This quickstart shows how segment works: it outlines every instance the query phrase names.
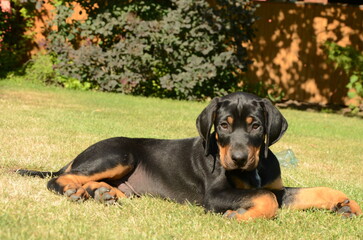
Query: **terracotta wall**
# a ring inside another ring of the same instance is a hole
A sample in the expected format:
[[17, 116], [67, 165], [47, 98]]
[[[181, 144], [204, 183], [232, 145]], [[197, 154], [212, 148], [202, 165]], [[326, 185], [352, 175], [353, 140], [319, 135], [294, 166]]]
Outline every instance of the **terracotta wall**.
[[[334, 68], [333, 64], [328, 64], [326, 57], [320, 45], [329, 38], [343, 46], [351, 45], [363, 52], [363, 6], [348, 6], [332, 4], [325, 5], [321, 4], [259, 2], [260, 6], [256, 13], [259, 18], [255, 25], [258, 30], [255, 40], [248, 45], [250, 58], [254, 60], [246, 76], [252, 82], [264, 81], [268, 84], [274, 84], [284, 91], [286, 99], [290, 99], [315, 103], [333, 103], [337, 104], [348, 103], [346, 96], [347, 92], [345, 87], [349, 78], [341, 71]], [[37, 19], [35, 31], [37, 34], [35, 40], [41, 48], [45, 42], [45, 38], [41, 33], [45, 23], [51, 16], [49, 12], [41, 19]], [[79, 15], [81, 9], [78, 6], [73, 18], [80, 19], [86, 19], [84, 13]], [[47, 0], [43, 7], [52, 10]]]
[[[43, 14], [40, 18], [36, 18], [35, 21], [35, 25], [34, 29], [31, 33], [35, 33], [34, 40], [37, 46], [31, 53], [34, 54], [38, 52], [43, 49], [46, 43], [46, 36], [42, 33], [47, 30], [45, 29], [55, 28], [55, 26], [50, 26], [50, 21], [54, 16], [54, 12], [53, 14], [54, 7], [50, 4], [48, 3], [52, 0], [43, 0], [43, 4], [41, 10]], [[78, 20], [83, 20], [87, 19], [87, 16], [80, 6], [78, 4], [74, 4], [74, 12], [72, 16], [70, 16], [69, 20], [73, 19]]]
[[260, 17], [255, 26], [258, 30], [255, 41], [249, 46], [250, 56], [254, 61], [247, 74], [248, 79], [254, 82], [262, 81], [279, 86], [286, 94], [285, 98], [316, 103], [349, 103], [345, 97], [348, 91], [345, 87], [349, 78], [340, 70], [336, 70], [332, 64], [327, 63], [326, 55], [321, 48], [322, 43], [330, 38], [342, 46], [350, 45], [363, 52], [363, 7], [354, 6], [309, 4], [275, 3], [265, 3], [261, 2], [256, 14]]

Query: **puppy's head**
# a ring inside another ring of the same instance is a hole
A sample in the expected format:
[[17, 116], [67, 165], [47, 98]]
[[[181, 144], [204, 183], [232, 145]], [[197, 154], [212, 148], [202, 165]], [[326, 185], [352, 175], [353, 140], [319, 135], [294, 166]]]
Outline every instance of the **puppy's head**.
[[[261, 149], [264, 149], [264, 157], [267, 159], [268, 147], [278, 141], [282, 136], [286, 130], [288, 125], [285, 119], [279, 111], [272, 104], [269, 100], [260, 98], [252, 94], [247, 93], [237, 92], [221, 98], [214, 98], [210, 104], [204, 109], [197, 119], [197, 128], [201, 137], [205, 143], [205, 154], [208, 155], [213, 152], [213, 146], [217, 145], [220, 162], [223, 167], [227, 170], [241, 169], [242, 170], [250, 171], [256, 168], [259, 162]], [[211, 131], [214, 125], [214, 132]]]

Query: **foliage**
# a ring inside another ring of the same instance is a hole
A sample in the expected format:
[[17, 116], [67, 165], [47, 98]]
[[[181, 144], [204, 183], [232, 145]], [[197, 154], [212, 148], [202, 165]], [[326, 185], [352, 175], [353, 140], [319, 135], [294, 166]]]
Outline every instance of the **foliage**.
[[50, 81], [56, 77], [56, 74], [53, 68], [53, 58], [49, 55], [48, 55], [40, 53], [36, 55], [24, 65], [25, 73], [25, 78], [28, 80], [35, 82], [45, 82], [45, 83]]
[[327, 41], [324, 46], [325, 46], [328, 57], [331, 61], [335, 62], [336, 66], [343, 69], [349, 77], [349, 82], [346, 86], [349, 90], [348, 97], [352, 99], [358, 99], [358, 102], [354, 105], [350, 106], [355, 112], [359, 110], [358, 107], [361, 102], [362, 104], [363, 92], [363, 54], [356, 50], [350, 46], [342, 47], [337, 44], [333, 42]]
[[15, 1], [11, 1], [11, 13], [5, 12], [0, 9], [0, 77], [5, 75], [9, 71], [15, 70], [17, 68], [21, 67], [22, 64], [29, 59], [30, 55], [29, 54], [30, 50], [34, 47], [31, 34], [26, 34], [24, 33], [33, 27], [35, 16], [41, 14], [40, 9], [42, 1], [30, 0]]
[[71, 89], [88, 90], [92, 88], [91, 84], [88, 82], [81, 83], [80, 81], [74, 78], [70, 77], [65, 77], [60, 74], [55, 68], [54, 70], [54, 65], [57, 60], [53, 55], [47, 54], [41, 52], [34, 56], [25, 64], [23, 69], [25, 73], [24, 78], [29, 81], [36, 82], [40, 82], [48, 84], [55, 82], [63, 87]]
[[[246, 68], [250, 62], [247, 58], [246, 49], [241, 45], [253, 37], [254, 7], [249, 0], [238, 1], [226, 0], [217, 0], [218, 7], [211, 7], [205, 0], [133, 1], [98, 1], [65, 0], [54, 2], [57, 14], [53, 24], [57, 26], [57, 30], [50, 33], [50, 51], [56, 55], [58, 63], [56, 67], [62, 75], [78, 80], [82, 84], [86, 83], [103, 91], [112, 91], [150, 96], [199, 99], [221, 95], [235, 88], [240, 81], [240, 75]], [[67, 19], [74, 11], [74, 5], [70, 2], [75, 2], [83, 8], [82, 15], [87, 14], [87, 19], [82, 21], [71, 20]]]

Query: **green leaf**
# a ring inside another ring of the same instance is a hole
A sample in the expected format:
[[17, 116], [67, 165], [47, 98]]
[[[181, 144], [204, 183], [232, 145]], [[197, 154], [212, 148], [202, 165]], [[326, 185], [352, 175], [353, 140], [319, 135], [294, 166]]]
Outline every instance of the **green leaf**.
[[349, 83], [354, 83], [358, 81], [359, 79], [360, 78], [356, 75], [353, 75], [351, 76], [349, 81], [351, 82]]
[[70, 33], [67, 38], [68, 38], [69, 41], [71, 41], [75, 38], [74, 34]]
[[349, 93], [348, 91], [348, 97], [351, 99], [355, 98], [356, 96], [357, 98], [357, 93], [355, 92], [350, 91]]

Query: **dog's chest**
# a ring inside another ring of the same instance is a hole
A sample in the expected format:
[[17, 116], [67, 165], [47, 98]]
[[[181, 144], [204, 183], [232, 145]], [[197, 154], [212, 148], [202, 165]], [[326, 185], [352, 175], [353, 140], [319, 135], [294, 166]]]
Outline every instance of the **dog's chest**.
[[257, 169], [255, 170], [250, 172], [234, 171], [227, 173], [227, 177], [229, 182], [236, 188], [241, 189], [257, 189], [262, 187], [262, 180], [259, 174]]

